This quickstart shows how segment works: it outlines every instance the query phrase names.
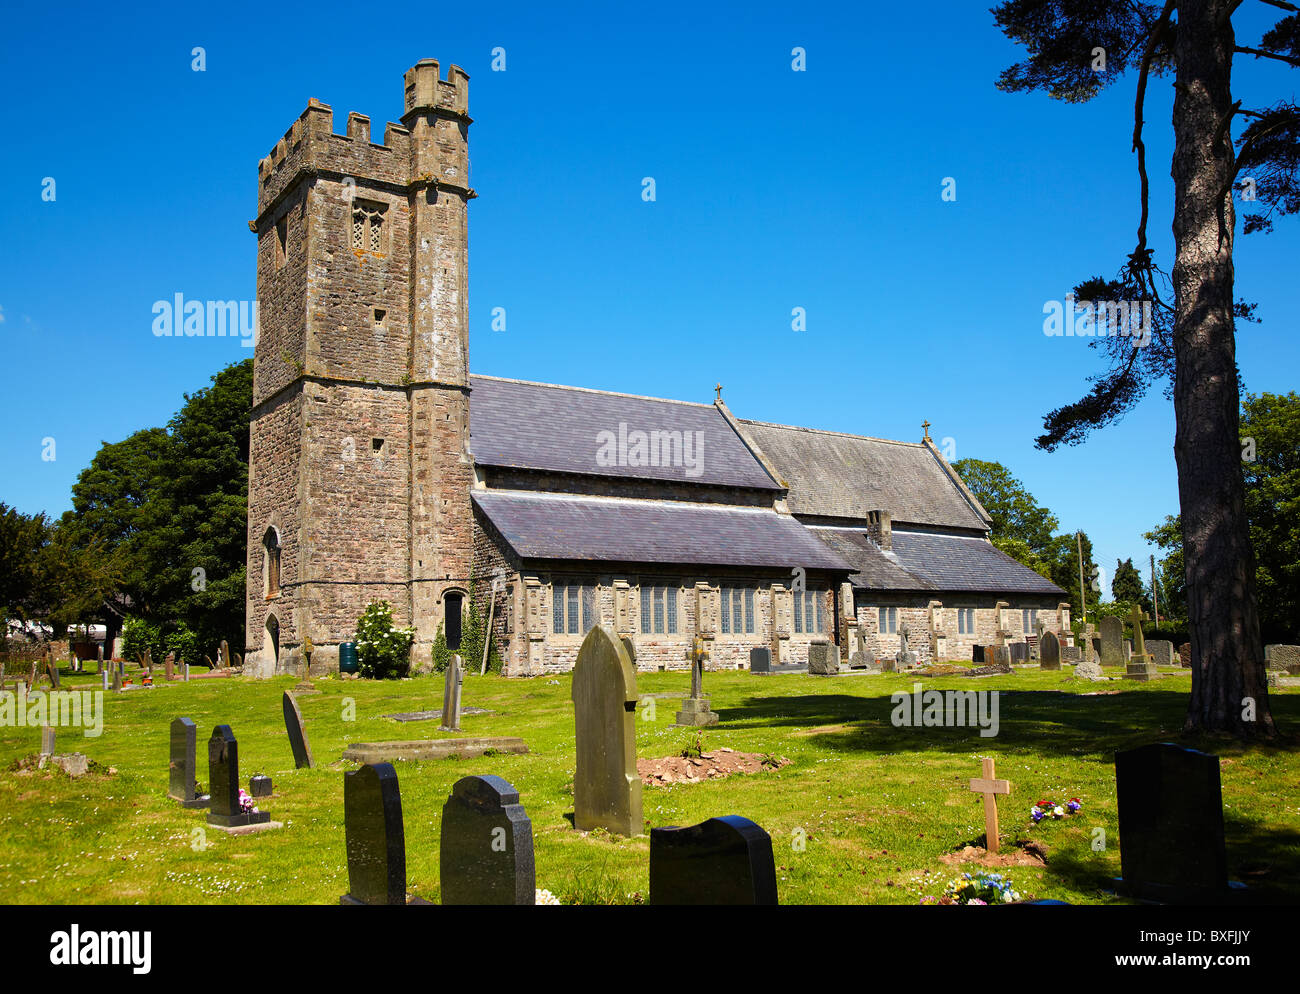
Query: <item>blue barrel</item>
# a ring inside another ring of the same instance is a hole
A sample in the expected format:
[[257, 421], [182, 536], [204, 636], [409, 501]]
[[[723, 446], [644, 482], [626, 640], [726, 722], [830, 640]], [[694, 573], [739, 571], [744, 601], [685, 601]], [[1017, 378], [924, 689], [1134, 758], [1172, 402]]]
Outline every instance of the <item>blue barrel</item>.
[[340, 644], [339, 651], [339, 669], [341, 673], [356, 673], [359, 669], [359, 663], [355, 642], [345, 642]]

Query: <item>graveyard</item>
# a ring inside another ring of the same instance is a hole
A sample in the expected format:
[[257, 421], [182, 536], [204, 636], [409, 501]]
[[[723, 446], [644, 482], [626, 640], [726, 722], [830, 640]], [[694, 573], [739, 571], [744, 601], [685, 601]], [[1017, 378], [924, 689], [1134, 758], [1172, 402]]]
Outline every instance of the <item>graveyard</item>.
[[[1114, 753], [1165, 740], [1219, 755], [1228, 876], [1247, 885], [1252, 902], [1293, 901], [1300, 888], [1300, 762], [1292, 749], [1181, 737], [1190, 676], [1173, 666], [1149, 682], [1123, 680], [1117, 668], [1101, 683], [1035, 667], [983, 679], [909, 674], [759, 677], [743, 671], [707, 672], [704, 686], [718, 723], [702, 727], [674, 724], [692, 683], [685, 671], [636, 674], [635, 753], [639, 760], [732, 750], [773, 758], [756, 772], [641, 788], [643, 831], [632, 837], [575, 827], [575, 675], [523, 680], [471, 673], [464, 677], [460, 731], [442, 730], [438, 718], [400, 722], [389, 717], [442, 707], [445, 683], [438, 675], [391, 682], [315, 677], [313, 693], [294, 698], [313, 761], [299, 767], [286, 727], [286, 698], [297, 678], [180, 680], [104, 693], [103, 735], [86, 739], [77, 728], [57, 728], [57, 751], [85, 753], [90, 769], [75, 779], [55, 766], [38, 769], [41, 728], [0, 727], [0, 887], [10, 903], [338, 904], [349, 880], [344, 811], [345, 775], [363, 767], [342, 757], [349, 744], [415, 739], [521, 737], [528, 750], [396, 762], [408, 897], [442, 904], [444, 871], [454, 876], [456, 856], [440, 848], [445, 804], [465, 776], [499, 777], [514, 789], [531, 825], [536, 886], [563, 904], [639, 904], [649, 899], [651, 830], [734, 815], [752, 821], [770, 836], [779, 904], [913, 904], [933, 902], [955, 875], [991, 868], [1007, 876], [1021, 898], [1085, 904], [1127, 904], [1111, 882], [1121, 871]], [[239, 787], [258, 775], [270, 777], [272, 794], [254, 799], [268, 822], [247, 834], [227, 833], [208, 821], [208, 812], [167, 797], [171, 721], [183, 715], [194, 722], [197, 780], [207, 793], [209, 737], [222, 724], [238, 739]], [[895, 727], [893, 694], [911, 694], [918, 681], [927, 690], [998, 690], [1001, 727], [989, 738], [972, 727]], [[996, 797], [1001, 846], [990, 864], [961, 860], [984, 845], [986, 798], [970, 788], [989, 757], [1010, 792]], [[1080, 810], [1035, 823], [1030, 811], [1041, 798], [1078, 799]], [[1270, 694], [1278, 721], [1295, 721], [1300, 697], [1288, 687]], [[63, 671], [62, 689], [99, 689], [98, 675]]]

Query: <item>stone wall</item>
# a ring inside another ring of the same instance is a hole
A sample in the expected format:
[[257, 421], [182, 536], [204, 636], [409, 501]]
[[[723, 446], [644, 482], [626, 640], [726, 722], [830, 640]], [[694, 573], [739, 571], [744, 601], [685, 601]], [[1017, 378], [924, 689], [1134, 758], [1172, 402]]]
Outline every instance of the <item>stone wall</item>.
[[[898, 632], [882, 634], [879, 628], [879, 608], [897, 608], [897, 630], [906, 622], [910, 630], [909, 650], [916, 653], [920, 662], [931, 662], [934, 657], [934, 634], [940, 635], [945, 649], [937, 661], [970, 662], [974, 646], [998, 642], [1000, 630], [1008, 632], [1007, 641], [1023, 641], [1026, 634], [1023, 623], [1023, 609], [1036, 609], [1046, 629], [1060, 635], [1068, 632], [1068, 609], [1063, 615], [1056, 598], [1017, 597], [1013, 595], [974, 595], [931, 592], [920, 594], [889, 593], [857, 590], [855, 594], [857, 630], [869, 655], [878, 658], [893, 657], [901, 648]], [[974, 633], [959, 633], [957, 610], [968, 608], [975, 609]], [[849, 651], [857, 651], [857, 644], [852, 644]]]

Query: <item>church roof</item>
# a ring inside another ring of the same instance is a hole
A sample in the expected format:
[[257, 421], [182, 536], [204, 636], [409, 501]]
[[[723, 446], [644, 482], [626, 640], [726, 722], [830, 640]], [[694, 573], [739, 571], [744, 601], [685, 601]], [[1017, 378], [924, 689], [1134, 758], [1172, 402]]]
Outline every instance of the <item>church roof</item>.
[[849, 579], [854, 587], [864, 589], [998, 593], [1064, 596], [1065, 592], [1049, 580], [1013, 559], [981, 537], [893, 529], [891, 537], [891, 551], [882, 550], [862, 529], [812, 526], [809, 530], [854, 567], [855, 572]]
[[[470, 444], [477, 465], [624, 478], [664, 480], [697, 485], [714, 485], [775, 491], [781, 490], [715, 406], [493, 377], [471, 375]], [[636, 452], [636, 433], [667, 433], [680, 442], [674, 452], [652, 460], [665, 465], [646, 465]], [[627, 441], [617, 453], [620, 432]], [[601, 449], [613, 438], [615, 449]], [[616, 459], [603, 458], [613, 450]]]
[[471, 499], [520, 558], [541, 559], [641, 563], [773, 567], [788, 571], [798, 567], [848, 572], [852, 567], [794, 518], [768, 509], [692, 503], [495, 490], [474, 490]]
[[740, 422], [789, 487], [788, 506], [796, 515], [865, 519], [870, 511], [887, 510], [895, 522], [986, 531], [990, 524], [965, 494], [956, 477], [931, 448], [921, 443], [907, 443], [819, 430], [744, 420]]

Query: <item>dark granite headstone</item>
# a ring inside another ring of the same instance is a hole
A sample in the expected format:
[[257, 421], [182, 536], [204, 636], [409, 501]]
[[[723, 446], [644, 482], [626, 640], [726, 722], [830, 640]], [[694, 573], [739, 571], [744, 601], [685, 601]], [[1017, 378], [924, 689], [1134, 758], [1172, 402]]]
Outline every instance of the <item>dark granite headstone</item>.
[[1120, 839], [1122, 879], [1119, 883], [1124, 892], [1140, 898], [1178, 903], [1225, 897], [1229, 892], [1226, 863], [1219, 757], [1164, 742], [1115, 753], [1117, 804]]
[[1051, 631], [1044, 631], [1039, 642], [1039, 653], [1040, 669], [1060, 671], [1062, 649], [1055, 633]]
[[535, 880], [532, 826], [514, 787], [498, 775], [464, 777], [457, 782], [443, 809], [440, 844], [440, 874], [442, 904], [447, 905], [531, 905], [535, 903]]
[[287, 732], [293, 753], [296, 768], [314, 768], [314, 763], [303, 720], [295, 699], [290, 693], [284, 692], [282, 701], [283, 713]]
[[196, 791], [196, 724], [187, 717], [178, 717], [171, 722], [170, 730], [169, 796], [178, 801], [186, 808], [198, 808], [208, 806], [211, 798], [207, 795], [199, 796]]
[[254, 798], [270, 797], [273, 792], [273, 783], [271, 778], [265, 775], [258, 774], [250, 778], [249, 787], [249, 794]]
[[1027, 643], [1023, 642], [1014, 642], [1009, 644], [1010, 660], [1011, 663], [1026, 663], [1029, 658], [1029, 647]]
[[400, 791], [397, 775], [391, 763], [376, 763], [344, 774], [344, 808], [349, 891], [340, 901], [345, 905], [405, 905], [406, 875], [404, 833]]
[[773, 851], [770, 836], [757, 824], [738, 816], [723, 816], [686, 828], [653, 828], [650, 835], [649, 903], [657, 905], [776, 905], [778, 901]]
[[976, 644], [972, 646], [972, 662], [977, 663], [985, 663], [985, 655], [984, 646]]
[[238, 765], [238, 744], [229, 725], [217, 725], [209, 741], [209, 784], [211, 800], [208, 821], [211, 825], [227, 828], [240, 827], [270, 822], [270, 815], [265, 812], [244, 812], [239, 801], [240, 783]]
[[767, 647], [752, 648], [750, 652], [750, 673], [769, 673], [771, 669], [771, 662], [772, 656], [771, 649]]

